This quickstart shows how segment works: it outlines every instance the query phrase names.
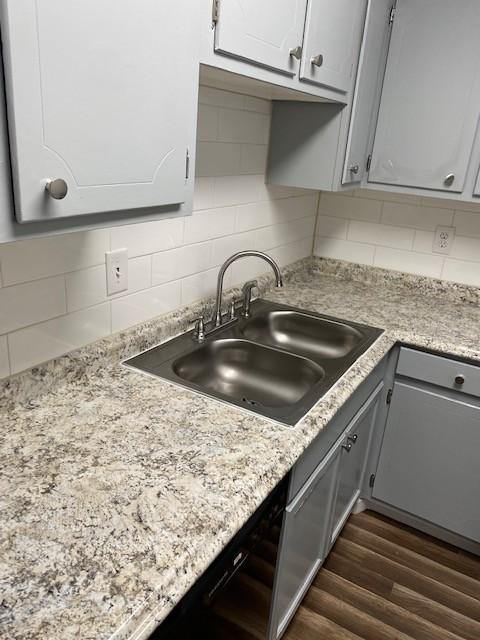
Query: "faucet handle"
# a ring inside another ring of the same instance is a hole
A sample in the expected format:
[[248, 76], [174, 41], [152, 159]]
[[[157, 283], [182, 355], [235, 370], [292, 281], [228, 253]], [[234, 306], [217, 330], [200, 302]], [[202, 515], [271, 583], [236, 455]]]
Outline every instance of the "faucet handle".
[[194, 332], [194, 337], [198, 342], [202, 342], [205, 338], [205, 329], [204, 316], [202, 315], [196, 320]]
[[229, 314], [229, 319], [231, 320], [235, 320], [236, 318], [236, 303], [237, 301], [235, 297], [233, 297], [230, 303]]
[[258, 281], [256, 280], [246, 281], [242, 288], [243, 298], [243, 305], [242, 316], [247, 319], [250, 315], [251, 297], [253, 287], [258, 287]]

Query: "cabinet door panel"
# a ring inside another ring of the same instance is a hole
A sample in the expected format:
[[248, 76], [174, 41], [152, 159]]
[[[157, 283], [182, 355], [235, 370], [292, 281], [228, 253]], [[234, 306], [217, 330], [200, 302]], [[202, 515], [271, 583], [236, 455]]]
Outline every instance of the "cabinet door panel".
[[335, 456], [330, 456], [308, 482], [298, 497], [286, 508], [278, 557], [271, 615], [269, 638], [274, 640], [281, 635], [294, 613], [324, 559], [328, 534], [330, 529], [330, 510], [334, 491], [339, 454], [337, 449]]
[[369, 446], [372, 428], [375, 420], [382, 385], [369, 400], [354, 420], [353, 424], [348, 428], [347, 437], [344, 444], [347, 448], [343, 447], [340, 460], [338, 488], [335, 502], [331, 542], [334, 542], [360, 494]]
[[370, 0], [368, 8], [358, 70], [347, 144], [342, 184], [361, 182], [365, 177], [370, 138], [375, 125], [388, 50], [391, 29], [389, 23], [390, 14], [393, 0]]
[[[459, 192], [463, 189], [480, 111], [480, 5], [479, 0], [421, 0], [400, 0], [397, 5], [374, 145], [369, 181], [380, 183]], [[454, 175], [453, 181], [445, 180], [449, 175]]]
[[[150, 0], [136, 2], [96, 0], [68, 3], [58, 0], [3, 0], [2, 33], [4, 48], [17, 217], [22, 221], [41, 220], [96, 212], [175, 204], [186, 201], [186, 151], [195, 141], [195, 117], [198, 80], [198, 24], [195, 19], [196, 3], [191, 0], [167, 3]], [[45, 191], [46, 181], [57, 178], [65, 180], [68, 186], [67, 196], [61, 200], [52, 199]]]
[[478, 459], [480, 448], [480, 407], [460, 400], [450, 399], [439, 394], [402, 383], [396, 382], [383, 441], [373, 492], [373, 497], [437, 525], [480, 543], [480, 479]]
[[297, 73], [299, 64], [297, 59], [290, 55], [290, 50], [302, 45], [307, 0], [251, 0], [221, 0], [220, 13], [215, 36], [215, 51], [246, 60], [262, 66], [283, 72], [293, 76]]
[[[366, 0], [309, 0], [307, 14], [304, 48], [301, 70], [301, 79], [329, 87], [346, 93], [352, 86], [366, 9]], [[313, 62], [318, 56], [322, 56], [322, 61], [320, 65]]]

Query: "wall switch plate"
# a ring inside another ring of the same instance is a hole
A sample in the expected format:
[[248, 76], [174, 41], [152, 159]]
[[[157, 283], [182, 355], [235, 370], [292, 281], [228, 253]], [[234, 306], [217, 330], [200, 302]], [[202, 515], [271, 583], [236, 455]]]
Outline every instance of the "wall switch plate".
[[106, 261], [107, 295], [112, 295], [128, 290], [128, 250], [126, 249], [119, 249], [114, 251], [106, 252], [105, 256]]
[[433, 253], [449, 254], [455, 237], [455, 227], [437, 226], [434, 239], [433, 246]]

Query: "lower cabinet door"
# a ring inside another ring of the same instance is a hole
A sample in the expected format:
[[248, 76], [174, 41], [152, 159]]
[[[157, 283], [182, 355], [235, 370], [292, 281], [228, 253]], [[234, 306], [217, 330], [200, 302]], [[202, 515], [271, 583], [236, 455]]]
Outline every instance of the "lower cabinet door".
[[346, 437], [342, 447], [340, 462], [338, 487], [335, 501], [331, 541], [331, 545], [335, 541], [359, 496], [364, 474], [372, 429], [376, 416], [381, 392], [383, 385], [381, 385], [374, 393], [355, 417], [347, 430]]
[[480, 407], [477, 400], [460, 394], [455, 398], [404, 383], [395, 383], [372, 496], [379, 500], [474, 541], [480, 542], [480, 473], [479, 469], [480, 433]]
[[331, 516], [331, 507], [335, 488], [339, 454], [338, 449], [321, 463], [299, 494], [287, 508], [285, 513], [280, 544], [271, 610], [268, 639], [275, 640], [280, 637], [286, 628], [322, 563], [326, 552]]

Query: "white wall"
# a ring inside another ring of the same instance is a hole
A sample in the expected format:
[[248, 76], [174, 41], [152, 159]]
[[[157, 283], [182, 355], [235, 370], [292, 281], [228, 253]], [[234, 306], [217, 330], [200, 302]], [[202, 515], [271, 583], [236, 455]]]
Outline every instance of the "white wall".
[[[321, 193], [315, 243], [315, 255], [339, 259], [400, 271], [433, 277], [480, 287], [480, 204], [459, 202], [434, 198], [393, 194], [379, 191], [362, 190], [341, 194]], [[433, 252], [434, 231], [437, 225], [456, 227], [456, 236], [449, 255], [442, 255]]]
[[[231, 254], [241, 249], [255, 248], [267, 251], [283, 265], [311, 254], [318, 194], [314, 192], [266, 186], [264, 177], [270, 121], [270, 105], [268, 101], [202, 87], [200, 93], [197, 171], [193, 216], [86, 231], [29, 240], [21, 240], [0, 246], [0, 378], [17, 372], [100, 338], [212, 294], [219, 265]], [[106, 297], [105, 250], [128, 247], [129, 257], [129, 291], [118, 296]], [[265, 270], [264, 264], [256, 260], [246, 260], [232, 267], [225, 285], [242, 281]], [[0, 179], [0, 191], [9, 187]]]

